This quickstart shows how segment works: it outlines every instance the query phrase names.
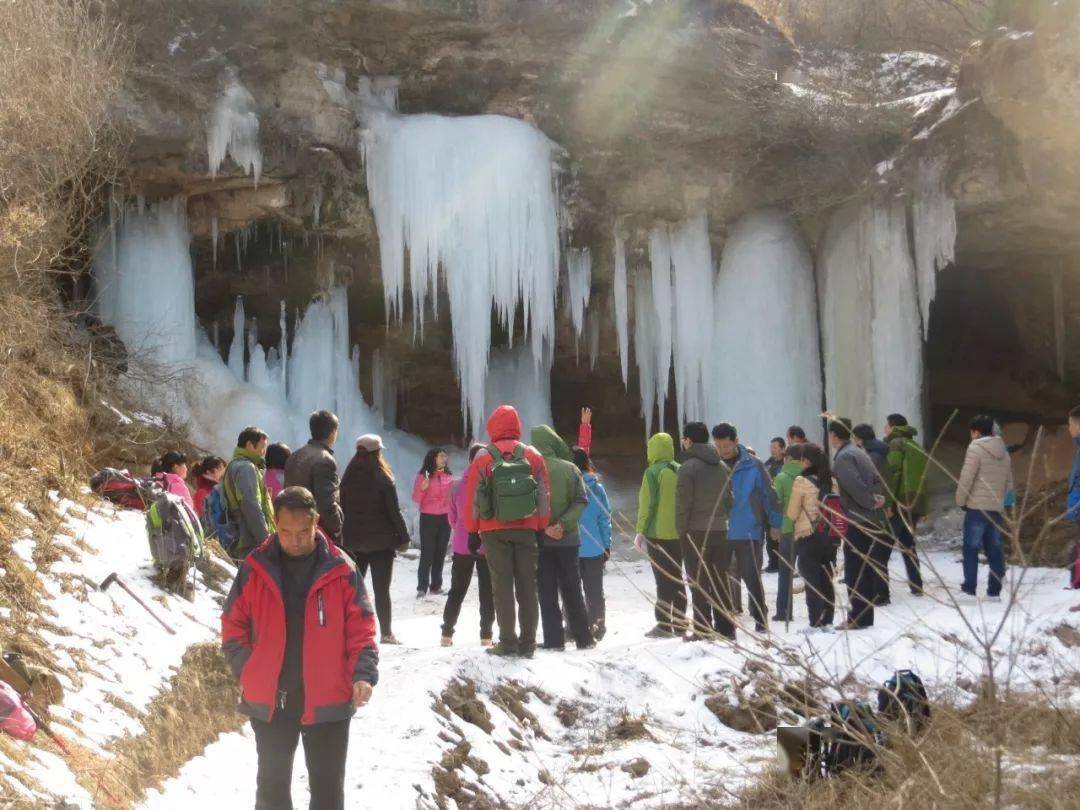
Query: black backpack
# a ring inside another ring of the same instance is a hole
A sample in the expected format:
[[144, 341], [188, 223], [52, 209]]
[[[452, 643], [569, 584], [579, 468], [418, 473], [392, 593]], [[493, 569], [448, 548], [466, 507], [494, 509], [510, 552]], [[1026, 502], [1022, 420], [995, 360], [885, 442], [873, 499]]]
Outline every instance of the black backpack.
[[878, 692], [878, 711], [884, 717], [895, 722], [905, 721], [909, 733], [915, 733], [923, 729], [930, 718], [930, 710], [927, 692], [921, 678], [913, 670], [897, 670], [883, 685]]
[[877, 761], [876, 748], [885, 742], [884, 737], [879, 730], [871, 706], [867, 703], [858, 703], [844, 701], [830, 705], [830, 714], [832, 722], [832, 733], [823, 738], [822, 756], [822, 771], [825, 776], [833, 776], [855, 768], [875, 772], [881, 769]]

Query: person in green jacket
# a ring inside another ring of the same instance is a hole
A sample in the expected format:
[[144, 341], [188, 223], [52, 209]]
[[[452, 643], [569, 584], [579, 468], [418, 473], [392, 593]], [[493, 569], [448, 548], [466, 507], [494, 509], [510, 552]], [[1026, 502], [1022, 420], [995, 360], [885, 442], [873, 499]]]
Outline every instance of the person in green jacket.
[[675, 461], [674, 442], [669, 433], [656, 433], [647, 441], [648, 466], [644, 474], [640, 490], [635, 545], [648, 554], [653, 570], [656, 587], [655, 614], [657, 625], [645, 635], [651, 638], [663, 638], [683, 635], [688, 625], [686, 614], [687, 599], [683, 575], [683, 558], [681, 544], [676, 524], [676, 501], [678, 465]]
[[[900, 545], [911, 593], [916, 596], [923, 596], [923, 583], [920, 564], [916, 549], [914, 533], [919, 520], [927, 514], [926, 476], [927, 472], [927, 453], [915, 440], [917, 429], [909, 424], [903, 415], [895, 413], [887, 416], [887, 429], [885, 439], [888, 445], [887, 466], [888, 472], [887, 489], [894, 502], [887, 511], [892, 535]], [[888, 570], [888, 558], [886, 557], [884, 570]]]
[[235, 542], [229, 553], [236, 559], [242, 559], [276, 530], [273, 508], [265, 480], [265, 454], [268, 443], [268, 434], [256, 427], [246, 427], [241, 431], [232, 459], [226, 468], [221, 482], [226, 504], [228, 522], [234, 527]]
[[541, 453], [547, 466], [550, 490], [550, 524], [539, 536], [540, 545], [537, 574], [537, 590], [543, 633], [542, 648], [562, 651], [565, 645], [563, 619], [560, 607], [560, 593], [565, 606], [570, 629], [578, 649], [588, 649], [596, 646], [587, 618], [581, 582], [578, 555], [580, 544], [578, 525], [588, 501], [587, 491], [579, 469], [573, 462], [569, 447], [549, 425], [538, 425], [531, 430], [531, 445]]
[[778, 553], [778, 577], [776, 614], [772, 617], [772, 621], [790, 622], [793, 618], [792, 593], [792, 584], [795, 561], [794, 523], [787, 515], [787, 509], [791, 496], [794, 481], [802, 472], [803, 445], [793, 444], [785, 448], [783, 465], [772, 481], [778, 499], [780, 511], [784, 515], [781, 530]]

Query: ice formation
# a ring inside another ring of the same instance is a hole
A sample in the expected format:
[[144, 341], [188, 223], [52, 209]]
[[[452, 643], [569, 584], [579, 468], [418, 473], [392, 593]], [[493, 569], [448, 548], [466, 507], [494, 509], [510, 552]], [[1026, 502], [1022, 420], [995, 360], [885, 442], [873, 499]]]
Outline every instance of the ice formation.
[[922, 318], [923, 338], [928, 334], [931, 303], [936, 293], [936, 274], [954, 260], [957, 227], [955, 203], [945, 189], [944, 176], [945, 166], [943, 160], [920, 161], [912, 209], [915, 261], [917, 271], [919, 303]]
[[[716, 323], [712, 341], [695, 343], [695, 350], [705, 352], [705, 412], [709, 422], [730, 421], [738, 428], [740, 440], [762, 452], [767, 450], [769, 439], [794, 422], [811, 431], [819, 422], [822, 398], [818, 331], [812, 257], [796, 225], [780, 211], [767, 209], [746, 215], [735, 224], [724, 247], [711, 313], [694, 311], [694, 318], [710, 318]], [[693, 290], [679, 289], [679, 301], [693, 298]]]
[[672, 349], [676, 395], [681, 424], [691, 420], [704, 420], [709, 411], [707, 398], [708, 370], [720, 356], [713, 344], [713, 327], [714, 269], [706, 214], [698, 214], [670, 231], [670, 252], [673, 275], [673, 316], [674, 332]]
[[568, 295], [571, 320], [576, 336], [580, 337], [584, 334], [585, 316], [589, 302], [591, 291], [591, 256], [588, 248], [572, 248], [567, 251], [566, 259], [567, 263]]
[[625, 237], [617, 225], [614, 236], [614, 266], [613, 297], [616, 331], [622, 378], [625, 386], [628, 382], [629, 347], [627, 274], [626, 263]]
[[634, 282], [634, 323], [633, 342], [635, 359], [638, 369], [639, 384], [641, 404], [641, 412], [646, 424], [646, 433], [651, 435], [655, 408], [657, 404], [655, 349], [657, 327], [649, 279], [639, 277]]
[[291, 351], [287, 339], [284, 304], [281, 309], [282, 339], [267, 351], [261, 344], [239, 298], [234, 313], [234, 334], [227, 364], [196, 323], [192, 266], [189, 253], [189, 233], [182, 201], [173, 201], [146, 209], [126, 211], [116, 231], [116, 250], [100, 250], [94, 265], [97, 313], [115, 327], [134, 357], [128, 381], [145, 403], [189, 425], [195, 443], [228, 457], [243, 426], [254, 424], [264, 428], [273, 439], [297, 446], [307, 440], [309, 412], [324, 407], [335, 411], [342, 422], [336, 457], [342, 466], [352, 457], [354, 438], [361, 433], [381, 432], [392, 463], [404, 470], [418, 469], [427, 445], [422, 440], [393, 429], [383, 429], [382, 418], [365, 405], [359, 387], [360, 356], [357, 349], [350, 350], [346, 293], [339, 287], [315, 299], [295, 321]]
[[906, 213], [902, 200], [883, 203], [853, 201], [838, 209], [828, 224], [819, 255], [819, 289], [826, 388], [826, 407], [830, 412], [879, 425], [888, 413], [901, 412], [915, 425], [921, 424], [923, 367], [921, 329], [915, 267], [908, 247]]
[[247, 174], [253, 175], [255, 185], [259, 182], [262, 166], [262, 155], [259, 140], [259, 122], [253, 97], [233, 72], [226, 76], [224, 87], [207, 122], [206, 133], [208, 160], [211, 177], [215, 177], [227, 156], [232, 158], [233, 162]]
[[453, 357], [460, 386], [466, 427], [479, 434], [484, 423], [485, 384], [488, 376], [492, 307], [506, 331], [512, 331], [517, 307], [522, 307], [524, 328], [534, 359], [542, 357], [544, 345], [553, 343], [559, 254], [556, 195], [552, 175], [552, 144], [539, 130], [522, 121], [493, 115], [452, 118], [435, 115], [394, 115], [381, 104], [366, 110], [362, 143], [370, 199], [378, 231], [386, 308], [391, 318], [402, 318], [406, 276], [406, 247], [409, 258], [407, 273], [414, 327], [421, 331], [428, 304], [437, 316], [439, 268], [448, 297], [453, 333]]
[[[512, 404], [517, 408], [527, 436], [529, 428], [541, 424], [552, 424], [550, 400], [550, 378], [551, 360], [550, 351], [546, 351], [539, 357], [534, 356], [531, 345], [526, 344], [517, 347], [492, 349], [489, 372], [486, 380], [484, 410], [489, 413], [500, 404]], [[486, 432], [482, 430], [480, 434], [483, 439], [487, 439]]]

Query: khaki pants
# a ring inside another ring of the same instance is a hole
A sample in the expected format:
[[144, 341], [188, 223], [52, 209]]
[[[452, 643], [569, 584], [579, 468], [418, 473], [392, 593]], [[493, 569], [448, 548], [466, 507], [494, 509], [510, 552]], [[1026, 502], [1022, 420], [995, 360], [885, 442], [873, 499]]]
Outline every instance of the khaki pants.
[[[537, 595], [537, 576], [538, 550], [536, 533], [530, 530], [508, 529], [480, 533], [489, 569], [500, 642], [525, 648], [535, 647], [539, 611]], [[516, 621], [520, 626], [519, 634], [515, 629]]]

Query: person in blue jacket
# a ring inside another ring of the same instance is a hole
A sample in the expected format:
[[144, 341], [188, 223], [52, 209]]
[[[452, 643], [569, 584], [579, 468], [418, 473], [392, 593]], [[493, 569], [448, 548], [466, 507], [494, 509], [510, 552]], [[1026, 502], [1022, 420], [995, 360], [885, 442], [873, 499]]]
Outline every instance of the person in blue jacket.
[[596, 472], [589, 455], [581, 446], [575, 446], [572, 451], [574, 462], [581, 471], [586, 487], [588, 502], [579, 522], [580, 547], [579, 552], [579, 564], [588, 620], [595, 640], [600, 641], [606, 632], [605, 621], [605, 601], [603, 583], [605, 564], [610, 555], [612, 528], [608, 495]]
[[728, 423], [721, 423], [712, 428], [712, 438], [723, 462], [731, 468], [730, 488], [732, 501], [728, 516], [728, 539], [733, 553], [736, 576], [744, 583], [748, 593], [750, 611], [759, 633], [767, 630], [767, 613], [761, 574], [766, 531], [778, 539], [782, 522], [782, 517], [774, 488], [764, 464], [754, 456], [738, 440], [736, 428]]

